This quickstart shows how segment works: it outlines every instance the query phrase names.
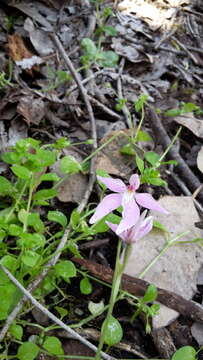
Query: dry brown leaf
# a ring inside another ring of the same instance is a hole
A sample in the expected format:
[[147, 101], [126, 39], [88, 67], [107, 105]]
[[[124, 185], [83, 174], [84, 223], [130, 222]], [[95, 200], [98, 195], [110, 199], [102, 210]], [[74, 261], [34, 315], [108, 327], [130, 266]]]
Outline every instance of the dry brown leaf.
[[[81, 173], [77, 173], [75, 174], [69, 175], [57, 189], [58, 192], [57, 197], [61, 202], [71, 202], [79, 204], [83, 198], [88, 185], [88, 181], [87, 176]], [[77, 161], [81, 162], [83, 160], [82, 159], [81, 155], [77, 153], [74, 149], [69, 149], [69, 148], [64, 150], [65, 155], [70, 155], [75, 157]], [[57, 161], [51, 168], [56, 174], [62, 178], [66, 175], [61, 173], [60, 168], [60, 161]]]
[[27, 48], [25, 44], [23, 39], [20, 34], [16, 33], [12, 35], [9, 35], [8, 38], [8, 44], [7, 44], [9, 51], [9, 55], [12, 59], [14, 61], [19, 61], [26, 58], [31, 58], [34, 54], [29, 50]]
[[21, 97], [20, 101], [17, 107], [17, 111], [21, 114], [28, 125], [32, 124], [39, 125], [40, 122], [43, 118], [45, 114], [45, 105], [42, 99], [39, 98], [35, 100], [33, 96], [24, 96], [22, 97]]
[[104, 144], [107, 141], [113, 136], [118, 135], [115, 139], [102, 149], [99, 153], [96, 160], [96, 170], [102, 169], [108, 172], [109, 174], [126, 178], [131, 171], [131, 166], [132, 158], [130, 157], [123, 156], [120, 152], [121, 147], [129, 143], [128, 139], [126, 135], [130, 136], [129, 129], [124, 131], [114, 131], [110, 133], [105, 137], [101, 140], [100, 145]]
[[193, 113], [186, 113], [186, 114], [179, 116], [173, 118], [177, 123], [186, 127], [191, 131], [198, 137], [203, 138], [203, 120], [201, 119], [197, 119], [194, 115]]

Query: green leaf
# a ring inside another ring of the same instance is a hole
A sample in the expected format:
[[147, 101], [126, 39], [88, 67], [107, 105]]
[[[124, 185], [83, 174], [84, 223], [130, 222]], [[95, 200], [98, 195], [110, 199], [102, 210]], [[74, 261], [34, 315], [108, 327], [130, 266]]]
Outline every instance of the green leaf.
[[2, 242], [6, 236], [8, 234], [2, 229], [0, 229], [0, 242]]
[[99, 303], [95, 303], [91, 301], [89, 301], [88, 306], [88, 308], [91, 314], [94, 315], [102, 313], [104, 310], [104, 304], [102, 299]]
[[87, 38], [83, 38], [81, 42], [81, 47], [85, 56], [87, 56], [90, 60], [94, 60], [96, 57], [97, 53], [97, 49], [94, 43], [91, 39]]
[[106, 25], [107, 26], [103, 26], [102, 29], [105, 34], [109, 36], [116, 36], [117, 32], [116, 28], [115, 27]]
[[147, 289], [142, 300], [142, 302], [152, 302], [156, 300], [158, 293], [156, 286], [152, 284], [150, 284]]
[[12, 272], [14, 272], [16, 270], [17, 266], [18, 266], [17, 261], [15, 257], [10, 255], [6, 255], [1, 258], [0, 263], [4, 266], [9, 270]]
[[103, 332], [105, 328], [104, 338], [104, 342], [109, 346], [112, 346], [120, 342], [123, 336], [123, 331], [121, 326], [118, 320], [112, 316], [111, 315], [109, 319], [104, 321], [102, 327], [102, 332]]
[[50, 189], [45, 189], [37, 191], [34, 195], [33, 198], [36, 201], [43, 200], [47, 200], [51, 199], [57, 195], [57, 193], [56, 189], [52, 188]]
[[83, 278], [80, 282], [80, 290], [82, 294], [87, 295], [91, 293], [92, 291], [92, 286], [88, 278]]
[[10, 334], [16, 339], [18, 340], [22, 340], [23, 333], [23, 329], [22, 326], [18, 325], [15, 323], [11, 325], [9, 329]]
[[145, 152], [145, 155], [144, 156], [147, 161], [153, 166], [157, 164], [159, 162], [160, 156], [160, 155], [152, 151], [148, 151], [150, 152]]
[[73, 210], [71, 214], [70, 221], [71, 226], [73, 229], [74, 230], [76, 229], [80, 221], [80, 214], [77, 210]]
[[6, 163], [11, 164], [16, 164], [20, 161], [21, 155], [16, 153], [17, 152], [6, 152], [1, 155], [1, 159]]
[[14, 236], [18, 236], [23, 232], [23, 228], [22, 227], [15, 224], [10, 224], [9, 227], [8, 231], [9, 235]]
[[56, 153], [52, 151], [48, 150], [40, 149], [37, 151], [37, 155], [40, 160], [41, 163], [43, 167], [49, 166], [54, 164], [56, 160]]
[[40, 255], [35, 252], [31, 250], [27, 250], [22, 256], [22, 261], [26, 266], [33, 267], [38, 263], [40, 259]]
[[138, 155], [137, 153], [135, 158], [136, 164], [141, 174], [144, 172], [144, 162]]
[[106, 223], [106, 221], [108, 221], [118, 225], [121, 220], [121, 217], [112, 213], [111, 213], [107, 215], [98, 222], [95, 224], [91, 226], [91, 230], [94, 230], [94, 234], [101, 233], [105, 232], [109, 230], [109, 226]]
[[38, 354], [40, 349], [39, 348], [37, 345], [31, 342], [24, 342], [23, 344], [19, 346], [18, 350], [17, 355], [16, 355], [19, 360], [34, 360], [36, 358]]
[[43, 175], [42, 175], [39, 180], [40, 182], [45, 181], [50, 181], [57, 182], [61, 179], [60, 178], [56, 173], [47, 173]]
[[134, 105], [135, 109], [136, 112], [140, 112], [145, 104], [147, 103], [148, 95], [144, 94], [140, 95], [138, 99], [135, 103]]
[[55, 308], [59, 314], [61, 319], [62, 319], [68, 314], [68, 310], [63, 308], [64, 307], [55, 306]]
[[119, 56], [113, 51], [106, 51], [99, 53], [99, 56], [97, 61], [99, 65], [101, 65], [103, 67], [115, 67], [117, 65], [119, 58]]
[[201, 108], [193, 103], [189, 102], [187, 103], [183, 103], [181, 107], [181, 112], [182, 114], [185, 113], [196, 111], [201, 110], [199, 109]]
[[[0, 316], [0, 320], [4, 320], [7, 318], [9, 310], [13, 304], [13, 299], [15, 299], [16, 292], [16, 288], [13, 284], [9, 282], [8, 278], [6, 275], [7, 279], [4, 280], [4, 279], [0, 277], [0, 284], [4, 281], [4, 285], [0, 285]], [[6, 282], [7, 280], [8, 282]]]
[[61, 150], [66, 147], [70, 146], [71, 143], [69, 139], [64, 137], [63, 137], [59, 139], [58, 139], [54, 145], [53, 143], [53, 147], [58, 150]]
[[17, 240], [17, 242], [18, 246], [23, 247], [26, 249], [29, 249], [40, 248], [44, 247], [45, 243], [45, 238], [42, 234], [36, 233], [30, 234], [32, 233], [23, 233], [20, 235], [20, 239]]
[[63, 355], [64, 353], [64, 349], [63, 351], [62, 345], [60, 341], [57, 337], [53, 336], [47, 336], [43, 344], [44, 349], [45, 349], [50, 353], [54, 355]]
[[146, 132], [142, 130], [139, 130], [137, 135], [136, 140], [138, 142], [146, 142], [153, 141], [152, 137]]
[[153, 227], [157, 228], [165, 232], [169, 232], [168, 231], [164, 225], [159, 222], [155, 220], [153, 220]]
[[166, 116], [173, 117], [181, 115], [181, 110], [179, 109], [169, 109], [171, 110], [167, 110], [164, 114]]
[[40, 218], [40, 214], [35, 212], [36, 213], [29, 213], [28, 216], [27, 221], [27, 225], [33, 227], [36, 232], [43, 232], [45, 228], [44, 225], [43, 221]]
[[49, 221], [51, 221], [55, 222], [59, 224], [64, 228], [66, 227], [67, 223], [67, 219], [66, 217], [62, 212], [58, 211], [49, 211], [47, 216]]
[[113, 12], [111, 8], [109, 7], [105, 7], [103, 11], [103, 17], [106, 18], [113, 15]]
[[32, 174], [26, 167], [19, 165], [15, 165], [11, 166], [11, 169], [15, 175], [21, 179], [29, 180], [31, 178]]
[[63, 261], [59, 261], [55, 266], [55, 272], [57, 277], [62, 277], [65, 281], [69, 283], [69, 278], [77, 276], [76, 275], [76, 268], [72, 261], [66, 260]]
[[172, 357], [172, 360], [196, 360], [196, 350], [191, 346], [184, 346], [182, 347], [176, 351]]
[[121, 154], [128, 155], [132, 156], [136, 154], [136, 153], [132, 144], [129, 143], [127, 144], [123, 146], [122, 146], [120, 150]]
[[60, 162], [60, 171], [64, 174], [73, 174], [78, 172], [82, 170], [80, 163], [72, 156], [70, 155], [66, 155], [68, 156], [63, 157]]
[[25, 209], [21, 209], [18, 213], [18, 218], [21, 223], [25, 224], [27, 221], [27, 219], [29, 214]]
[[0, 176], [0, 195], [4, 196], [8, 195], [12, 195], [13, 192], [15, 192], [15, 190], [10, 181], [5, 178], [6, 177]]

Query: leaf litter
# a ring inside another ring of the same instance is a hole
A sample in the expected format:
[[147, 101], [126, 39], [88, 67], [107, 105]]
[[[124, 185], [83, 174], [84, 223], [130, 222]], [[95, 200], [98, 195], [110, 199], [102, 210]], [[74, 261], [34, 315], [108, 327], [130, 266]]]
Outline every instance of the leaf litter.
[[[150, 103], [157, 109], [162, 102], [162, 112], [163, 122], [170, 134], [174, 134], [175, 121], [183, 126], [181, 137], [180, 152], [184, 153], [186, 163], [194, 143], [199, 145], [198, 138], [202, 138], [202, 122], [201, 115], [194, 112], [168, 117], [163, 113], [170, 99], [172, 103], [194, 102], [201, 107], [203, 94], [202, 89], [202, 48], [203, 42], [201, 22], [201, 3], [180, 0], [154, 1], [127, 0], [118, 3], [118, 10], [114, 17], [108, 17], [106, 26], [116, 27], [117, 33], [112, 37], [108, 36], [102, 51], [113, 51], [126, 61], [123, 70], [119, 76], [119, 66], [102, 69], [102, 59], [92, 66], [94, 82], [94, 93], [88, 90], [92, 88], [87, 86], [89, 97], [93, 107], [100, 137], [100, 147], [112, 136], [119, 135], [98, 153], [96, 169], [103, 169], [113, 176], [118, 176], [127, 181], [134, 168], [133, 157], [121, 154], [120, 147], [127, 145], [128, 139], [120, 131], [128, 132], [123, 115], [114, 108], [118, 98], [117, 80], [121, 78], [123, 94], [130, 111], [134, 111], [134, 103], [141, 93], [148, 94]], [[80, 41], [86, 37], [94, 38], [95, 27], [90, 21], [93, 14], [91, 3], [78, 0], [68, 2], [48, 0], [38, 1], [14, 1], [2, 0], [0, 7], [1, 46], [0, 59], [0, 70], [8, 76], [0, 83], [2, 95], [0, 105], [1, 115], [0, 139], [1, 151], [5, 151], [20, 139], [32, 136], [46, 142], [66, 136], [74, 142], [84, 141], [89, 135], [88, 116], [77, 88], [71, 95], [67, 92], [74, 83], [64, 63], [59, 57], [54, 44], [49, 36], [49, 32], [56, 30], [66, 50], [70, 55], [75, 67], [79, 69], [81, 52]], [[191, 245], [177, 245], [170, 248], [145, 277], [151, 282], [191, 299], [196, 291], [196, 277], [201, 264], [202, 248], [197, 244]], [[160, 201], [165, 207], [169, 204], [170, 216], [157, 218], [174, 234], [190, 229], [189, 235], [184, 236], [183, 240], [202, 235], [194, 225], [199, 219], [191, 197], [184, 197], [184, 188], [170, 178], [170, 172], [175, 170], [172, 165], [168, 171], [170, 197], [163, 197]], [[152, 258], [163, 244], [163, 234], [155, 229], [153, 238], [146, 238], [138, 243], [134, 249], [137, 264], [133, 258], [127, 272], [136, 276]], [[57, 198], [63, 203], [81, 203], [87, 184], [87, 174], [72, 174], [62, 185]], [[179, 315], [173, 311], [162, 307], [160, 316], [153, 318], [153, 324], [155, 328], [165, 327]], [[113, 250], [105, 247], [86, 255], [105, 262], [108, 250], [114, 258]], [[145, 350], [144, 356], [163, 356], [154, 346], [152, 354], [149, 354], [145, 339], [137, 348]], [[202, 172], [202, 148], [197, 155], [197, 166], [193, 162], [192, 169], [196, 174], [196, 167]], [[148, 144], [148, 150], [161, 152], [155, 135], [154, 142]], [[66, 353], [76, 355], [77, 345], [72, 345]], [[150, 117], [143, 128], [150, 129]], [[9, 74], [9, 60], [13, 65]], [[112, 6], [108, 2], [104, 2], [104, 6]], [[95, 75], [98, 70], [102, 70], [99, 76]], [[135, 338], [131, 335], [130, 341], [134, 342]], [[77, 304], [81, 307], [80, 297]], [[133, 122], [136, 124], [136, 113]], [[126, 350], [129, 339], [126, 339]], [[7, 170], [1, 167], [3, 173]], [[96, 300], [102, 300], [95, 295]], [[72, 152], [75, 157], [79, 155]]]

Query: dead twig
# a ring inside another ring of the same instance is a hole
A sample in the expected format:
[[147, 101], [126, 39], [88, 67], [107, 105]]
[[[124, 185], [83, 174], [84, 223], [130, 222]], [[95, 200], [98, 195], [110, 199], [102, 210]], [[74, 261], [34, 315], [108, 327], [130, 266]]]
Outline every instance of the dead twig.
[[[183, 177], [189, 188], [193, 191], [195, 191], [201, 184], [198, 179], [194, 174], [192, 171], [185, 162], [179, 153], [176, 151], [175, 147], [172, 147], [168, 152], [168, 156], [178, 162], [177, 168], [183, 176]], [[152, 126], [152, 128], [155, 134], [158, 138], [159, 139], [159, 143], [163, 146], [164, 149], [171, 144], [171, 140], [166, 131], [159, 117], [156, 113], [152, 108], [148, 108], [148, 117]], [[201, 191], [199, 194], [199, 197], [202, 201], [203, 197], [203, 193]]]
[[[158, 292], [157, 300], [164, 305], [195, 321], [203, 323], [203, 309], [199, 304], [189, 300], [184, 299], [183, 297], [173, 292], [168, 291], [164, 289], [157, 288]], [[98, 264], [85, 259], [72, 258], [73, 261], [83, 266], [88, 270], [96, 277], [106, 282], [111, 284], [113, 277], [113, 272], [110, 267]], [[150, 284], [145, 280], [129, 276], [123, 273], [121, 285], [122, 290], [126, 291], [136, 296], [142, 296], [146, 293], [147, 288]]]
[[[53, 322], [57, 324], [68, 333], [72, 335], [74, 339], [78, 340], [85, 345], [95, 352], [97, 352], [97, 347], [87, 340], [80, 335], [75, 331], [65, 324], [53, 314], [42, 305], [33, 297], [29, 291], [25, 289], [19, 281], [12, 275], [8, 269], [1, 265], [0, 264], [0, 268], [6, 273], [9, 278], [21, 291], [24, 295], [24, 296], [30, 300], [32, 304], [36, 307], [43, 313], [50, 318]], [[103, 352], [101, 352], [101, 356], [106, 360], [112, 360], [116, 358], [114, 358]]]
[[[119, 65], [119, 71], [117, 81], [117, 88], [119, 100], [123, 98], [122, 85], [121, 77], [125, 63], [125, 59], [123, 57]], [[122, 106], [122, 111], [125, 118], [126, 123], [128, 127], [129, 128], [131, 129], [132, 128], [131, 117], [130, 113], [126, 105], [124, 104], [123, 108]]]

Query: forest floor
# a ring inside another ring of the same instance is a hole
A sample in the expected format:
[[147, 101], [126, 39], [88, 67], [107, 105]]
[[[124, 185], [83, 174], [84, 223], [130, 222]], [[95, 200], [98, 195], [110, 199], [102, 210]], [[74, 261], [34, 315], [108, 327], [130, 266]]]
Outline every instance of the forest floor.
[[[190, 346], [191, 355], [181, 355], [185, 360], [203, 359], [201, 352], [195, 353], [203, 344], [203, 242], [201, 229], [203, 229], [203, 191], [202, 184], [203, 162], [203, 5], [201, 1], [183, 0], [126, 0], [122, 1], [96, 0], [0, 0], [0, 258], [0, 359], [93, 359], [108, 305], [115, 263], [117, 243], [116, 237], [104, 221], [119, 221], [119, 212], [91, 226], [88, 220], [107, 189], [96, 179], [96, 175], [122, 179], [126, 184], [132, 174], [139, 174], [141, 181], [140, 192], [148, 192], [168, 211], [168, 215], [151, 212], [155, 219], [153, 232], [135, 244], [122, 280], [122, 287], [113, 312], [123, 330], [122, 341], [116, 341], [117, 332], [110, 334], [101, 357], [107, 359], [171, 359], [176, 350], [185, 346]], [[150, 284], [154, 284], [154, 295], [143, 298]], [[19, 283], [28, 290], [31, 297], [28, 302], [25, 292], [23, 299]], [[41, 309], [34, 303], [35, 299], [45, 307]], [[13, 278], [9, 279], [5, 273], [6, 267]], [[159, 314], [155, 305], [160, 304]]]

